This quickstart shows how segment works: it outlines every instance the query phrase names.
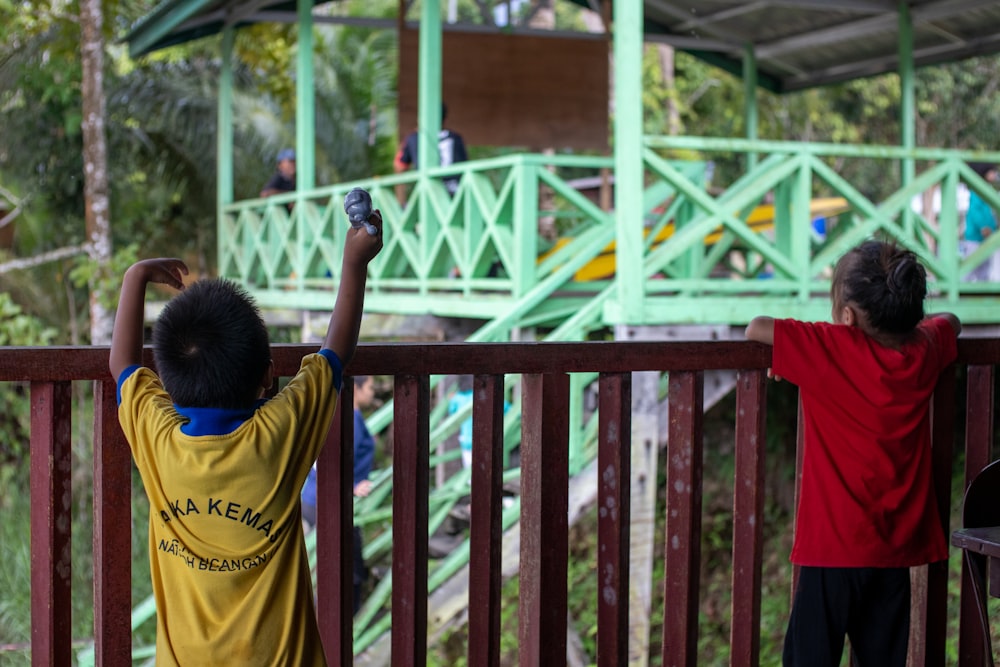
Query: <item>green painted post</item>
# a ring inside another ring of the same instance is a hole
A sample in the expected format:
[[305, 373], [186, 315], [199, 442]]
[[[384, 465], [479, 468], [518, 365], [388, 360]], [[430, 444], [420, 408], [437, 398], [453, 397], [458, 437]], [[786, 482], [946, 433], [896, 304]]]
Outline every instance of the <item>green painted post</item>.
[[793, 244], [792, 217], [790, 213], [793, 202], [791, 187], [788, 181], [782, 180], [773, 189], [774, 219], [774, 246], [787, 257], [793, 257]]
[[219, 92], [217, 112], [217, 194], [218, 213], [221, 217], [223, 207], [233, 202], [234, 198], [233, 157], [233, 83], [232, 56], [235, 32], [229, 27], [223, 31], [222, 42], [222, 64], [219, 82]]
[[[911, 151], [916, 147], [915, 113], [915, 71], [913, 55], [913, 26], [908, 1], [899, 2], [899, 72], [901, 87], [901, 146]], [[905, 157], [901, 162], [901, 183], [904, 188], [912, 182], [915, 176], [915, 164], [912, 157]], [[908, 206], [902, 213], [903, 228], [910, 234], [914, 229], [914, 215]]]
[[538, 234], [539, 180], [538, 171], [545, 168], [533, 162], [521, 159], [518, 165], [512, 168], [515, 180], [515, 194], [513, 214], [514, 272], [513, 271], [512, 297], [519, 299], [536, 286], [536, 260], [538, 252]]
[[[315, 106], [313, 52], [314, 44], [312, 10], [313, 4], [312, 0], [298, 0], [298, 45], [296, 79], [296, 182], [298, 194], [309, 191], [315, 188], [315, 169], [314, 148], [315, 126]], [[300, 197], [299, 206], [304, 200]]]
[[961, 277], [959, 273], [960, 256], [959, 255], [957, 231], [948, 234], [946, 230], [958, 230], [958, 168], [960, 163], [952, 161], [951, 166], [941, 184], [941, 208], [938, 220], [938, 228], [946, 233], [941, 234], [938, 244], [938, 251], [944, 265], [950, 268], [945, 279], [945, 292], [949, 301], [954, 303], [958, 303]]
[[[219, 81], [219, 91], [217, 111], [217, 234], [219, 239], [223, 239], [226, 234], [224, 222], [225, 214], [224, 207], [234, 201], [233, 112], [233, 85], [232, 56], [235, 32], [230, 26], [223, 31], [222, 40], [222, 64]], [[222, 243], [216, 243], [217, 266], [224, 266]]]
[[[438, 137], [441, 128], [442, 82], [442, 27], [440, 2], [422, 2], [418, 54], [419, 61], [418, 88], [418, 160], [420, 174], [417, 188], [420, 198], [418, 202], [421, 254], [426, 266], [430, 265], [433, 248], [439, 226], [431, 204], [431, 183], [426, 170], [439, 166]], [[421, 289], [426, 293], [426, 281], [422, 281]]]
[[797, 267], [798, 274], [797, 279], [799, 285], [798, 296], [799, 300], [806, 304], [811, 298], [810, 288], [814, 277], [810, 268], [811, 207], [812, 191], [812, 172], [810, 166], [810, 159], [806, 156], [800, 156], [799, 160], [801, 165], [795, 176], [792, 197], [791, 222], [792, 244], [792, 257]]
[[638, 323], [642, 321], [645, 288], [642, 270], [643, 260], [643, 193], [642, 92], [643, 4], [632, 0], [614, 0], [614, 33], [613, 38], [614, 60], [614, 156], [616, 177], [615, 188], [615, 216], [617, 249], [616, 266], [617, 294], [620, 324]]
[[[746, 45], [743, 58], [744, 102], [745, 119], [747, 139], [753, 141], [758, 138], [759, 120], [757, 94], [758, 72], [754, 47], [751, 43]], [[750, 151], [747, 155], [746, 164], [746, 170], [751, 171], [756, 167], [758, 160], [758, 154]]]

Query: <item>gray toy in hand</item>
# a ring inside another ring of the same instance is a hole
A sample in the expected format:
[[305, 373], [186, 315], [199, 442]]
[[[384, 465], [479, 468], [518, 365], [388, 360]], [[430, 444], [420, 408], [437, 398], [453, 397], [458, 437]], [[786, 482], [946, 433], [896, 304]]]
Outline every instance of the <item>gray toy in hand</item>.
[[378, 234], [378, 229], [374, 224], [367, 222], [372, 214], [372, 201], [368, 192], [360, 188], [355, 188], [345, 195], [344, 204], [344, 209], [353, 228], [358, 228], [364, 226], [368, 234], [373, 236]]

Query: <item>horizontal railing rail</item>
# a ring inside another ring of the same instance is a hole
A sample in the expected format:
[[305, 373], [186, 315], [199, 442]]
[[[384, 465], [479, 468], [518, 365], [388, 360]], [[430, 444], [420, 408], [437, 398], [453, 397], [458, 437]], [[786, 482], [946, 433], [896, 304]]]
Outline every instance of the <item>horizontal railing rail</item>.
[[[597, 665], [627, 665], [629, 638], [632, 372], [653, 371], [667, 375], [669, 419], [665, 486], [665, 570], [662, 636], [655, 637], [665, 665], [694, 665], [698, 649], [702, 523], [703, 442], [702, 387], [705, 370], [737, 369], [732, 550], [730, 661], [734, 666], [759, 663], [761, 631], [762, 512], [766, 488], [765, 465], [768, 347], [742, 342], [687, 342], [493, 343], [360, 345], [348, 372], [393, 378], [391, 665], [427, 664], [428, 582], [434, 571], [428, 555], [431, 375], [474, 375], [474, 433], [469, 560], [468, 664], [500, 665], [502, 446], [504, 378], [519, 374], [522, 410], [520, 502], [519, 643], [522, 664], [565, 664], [567, 647], [568, 497], [568, 403], [572, 400], [570, 373], [598, 373], [597, 546], [592, 576], [599, 577], [596, 604]], [[30, 385], [31, 599], [31, 647], [33, 664], [70, 665], [73, 661], [70, 631], [70, 515], [71, 461], [72, 382], [93, 381], [94, 651], [96, 665], [131, 665], [131, 458], [117, 421], [114, 382], [107, 372], [108, 348], [0, 348], [0, 381]], [[318, 461], [317, 605], [323, 639], [332, 665], [353, 665], [352, 580], [352, 453], [352, 412], [338, 409], [326, 448]], [[994, 366], [1000, 359], [1000, 338], [962, 339], [956, 373], [945, 373], [934, 396], [934, 479], [944, 528], [950, 533], [952, 460], [963, 444], [954, 442], [957, 420], [965, 418], [965, 484], [992, 459]], [[918, 569], [914, 597], [913, 664], [945, 665], [948, 618], [959, 616], [959, 664], [980, 665], [984, 656], [974, 598], [963, 570], [961, 602], [949, 599], [947, 564]], [[277, 375], [290, 377], [312, 345], [275, 345], [272, 350]], [[968, 389], [960, 392], [956, 379], [964, 373]], [[341, 400], [350, 403], [350, 382]]]

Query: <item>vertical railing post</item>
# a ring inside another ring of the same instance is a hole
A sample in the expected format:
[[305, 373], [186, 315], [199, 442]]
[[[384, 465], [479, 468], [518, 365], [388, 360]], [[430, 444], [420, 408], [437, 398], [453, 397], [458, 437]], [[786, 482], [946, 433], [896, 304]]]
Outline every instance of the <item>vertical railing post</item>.
[[[945, 665], [948, 614], [947, 603], [948, 561], [942, 561], [914, 571], [913, 598], [910, 652], [911, 664], [938, 666]], [[932, 405], [932, 471], [941, 528], [946, 536], [950, 536], [951, 478], [956, 402], [956, 374], [947, 369], [940, 377], [935, 389]]]
[[317, 575], [316, 602], [320, 631], [328, 663], [334, 667], [347, 667], [353, 664], [353, 465], [354, 458], [353, 439], [354, 414], [353, 409], [353, 380], [346, 376], [327, 440], [317, 462], [317, 483], [316, 550]]
[[429, 452], [429, 378], [425, 375], [397, 375], [394, 384], [393, 467], [393, 492], [392, 507], [393, 529], [392, 564], [392, 664], [396, 667], [423, 667], [426, 663], [427, 631], [427, 615]]
[[669, 415], [667, 461], [667, 508], [665, 550], [665, 571], [669, 574], [664, 581], [663, 665], [693, 667], [697, 664], [698, 609], [701, 545], [701, 525], [703, 458], [703, 371], [671, 371], [669, 377]]
[[30, 487], [31, 505], [31, 657], [33, 666], [69, 666], [71, 662], [71, 532], [72, 514], [71, 489], [71, 382], [32, 382], [31, 387]]
[[[805, 432], [804, 409], [800, 392], [797, 397], [796, 420], [796, 455], [793, 500], [795, 511], [792, 516], [793, 525], [801, 497], [801, 493], [804, 459], [804, 444]], [[792, 579], [790, 589], [790, 596], [793, 603], [800, 570], [800, 565], [792, 564]], [[794, 538], [794, 527], [793, 529], [793, 540]]]
[[[994, 367], [990, 365], [969, 365], [967, 376], [965, 431], [965, 490], [980, 471], [991, 462], [994, 433]], [[961, 579], [959, 642], [959, 664], [977, 667], [987, 664], [982, 629], [979, 620], [979, 611], [982, 601], [977, 599], [977, 594], [986, 597], [986, 591], [977, 591], [972, 582], [971, 573], [967, 564], [963, 559]]]
[[500, 661], [502, 532], [503, 424], [504, 381], [502, 375], [478, 375], [474, 378], [473, 393], [473, 430], [470, 544], [469, 569], [469, 631], [468, 664], [486, 667], [499, 667]]
[[598, 618], [597, 667], [615, 667], [629, 664], [629, 605], [630, 573], [629, 544], [631, 484], [631, 373], [601, 374], [599, 382], [598, 484], [598, 554], [597, 573], [598, 581], [597, 614]]
[[569, 390], [569, 376], [565, 374], [527, 374], [522, 377], [521, 511], [519, 646], [521, 667], [545, 667], [565, 663], [567, 646], [568, 498], [568, 423], [566, 409]]
[[131, 665], [131, 529], [131, 454], [117, 418], [116, 382], [110, 378], [94, 382], [94, 447], [93, 464], [94, 494], [93, 498], [94, 516], [93, 550], [94, 556], [94, 613], [95, 665]]
[[735, 468], [732, 557], [732, 618], [730, 634], [731, 652], [731, 665], [759, 665], [765, 477], [766, 425], [766, 373], [763, 369], [743, 370], [738, 373], [736, 389], [737, 414], [736, 419]]

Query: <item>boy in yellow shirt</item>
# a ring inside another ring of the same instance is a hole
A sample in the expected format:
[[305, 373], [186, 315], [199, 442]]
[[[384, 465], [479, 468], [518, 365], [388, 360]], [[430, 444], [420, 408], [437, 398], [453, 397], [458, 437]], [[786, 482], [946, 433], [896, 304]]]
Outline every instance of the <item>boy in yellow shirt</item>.
[[[182, 279], [188, 268], [178, 259], [151, 259], [137, 262], [125, 272], [108, 365], [119, 386], [119, 417], [150, 502], [149, 539], [151, 575], [157, 607], [157, 663], [161, 665], [326, 665], [316, 621], [301, 519], [300, 489], [325, 440], [337, 402], [343, 371], [355, 352], [362, 315], [367, 266], [382, 248], [382, 219], [377, 210], [367, 220], [374, 226], [347, 229], [340, 284], [323, 348], [303, 359], [300, 369], [284, 389], [268, 401], [260, 398], [273, 381], [269, 337], [257, 308], [245, 291], [226, 280], [202, 280], [185, 288]], [[153, 328], [155, 370], [142, 367], [144, 289], [153, 282], [183, 290], [169, 302]]]

